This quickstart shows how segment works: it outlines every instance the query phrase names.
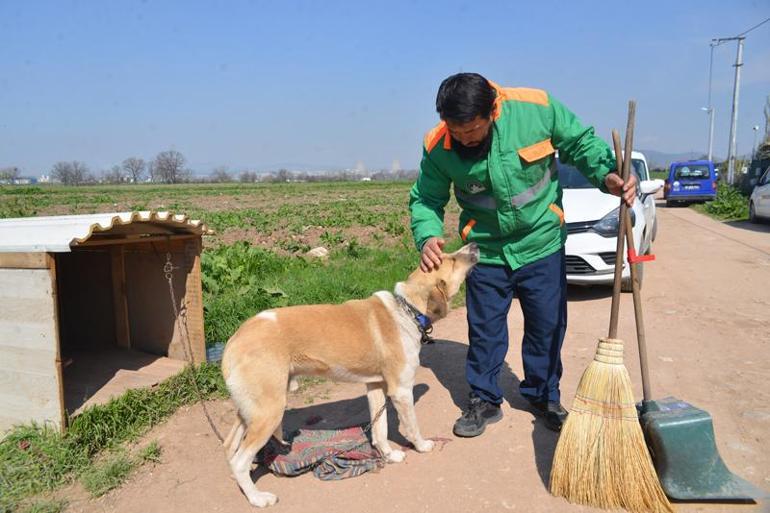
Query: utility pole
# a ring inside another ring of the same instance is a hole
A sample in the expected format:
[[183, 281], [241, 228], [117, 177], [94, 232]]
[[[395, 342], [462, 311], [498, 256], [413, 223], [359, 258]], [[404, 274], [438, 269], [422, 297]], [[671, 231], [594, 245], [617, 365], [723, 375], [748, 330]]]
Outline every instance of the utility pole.
[[731, 121], [730, 133], [728, 151], [728, 165], [727, 180], [729, 184], [733, 184], [735, 177], [736, 144], [737, 132], [737, 123], [739, 99], [741, 69], [743, 65], [743, 48], [745, 36], [738, 36], [736, 37], [712, 39], [712, 47], [724, 43], [724, 42], [737, 40], [738, 44], [736, 60], [734, 67], [736, 68], [733, 95]]
[[713, 142], [714, 120], [714, 109], [712, 103], [712, 81], [713, 59], [714, 48], [716, 45], [712, 42], [710, 45], [711, 49], [710, 54], [709, 77], [709, 87], [707, 107], [701, 109], [706, 111], [709, 116], [709, 128], [708, 151], [708, 160], [713, 161]]
[[751, 155], [752, 163], [755, 158], [756, 152], [756, 145], [757, 133], [760, 129], [759, 125], [756, 125], [752, 127], [752, 129], [754, 133], [754, 137], [752, 147], [752, 153]]
[[770, 139], [770, 94], [767, 98], [766, 103], [764, 110], [765, 120], [765, 131], [764, 136], [765, 140]]
[[735, 178], [736, 144], [737, 132], [737, 124], [740, 84], [740, 79], [741, 69], [743, 65], [743, 47], [746, 34], [756, 29], [770, 21], [770, 17], [734, 37], [724, 38], [713, 38], [711, 44], [713, 57], [713, 47], [729, 41], [738, 41], [737, 53], [735, 67], [735, 76], [733, 96], [730, 135], [728, 151], [728, 183], [733, 185]]

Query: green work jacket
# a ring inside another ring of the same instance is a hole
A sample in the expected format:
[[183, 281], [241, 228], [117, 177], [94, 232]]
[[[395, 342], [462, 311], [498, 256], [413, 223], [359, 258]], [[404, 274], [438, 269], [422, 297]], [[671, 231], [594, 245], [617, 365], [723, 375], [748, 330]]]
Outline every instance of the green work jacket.
[[507, 265], [515, 269], [554, 253], [563, 247], [566, 237], [562, 207], [562, 191], [555, 166], [555, 153], [558, 149], [560, 161], [577, 167], [592, 184], [607, 192], [604, 180], [607, 174], [615, 169], [615, 159], [607, 143], [595, 135], [592, 127], [584, 127], [573, 113], [543, 90], [524, 88], [502, 88], [492, 83], [497, 94], [493, 116], [491, 148], [486, 158], [476, 161], [462, 159], [452, 148], [452, 139], [443, 121], [426, 135], [419, 176], [410, 193], [411, 226], [416, 245], [420, 251], [427, 238], [443, 235], [444, 209], [450, 198], [450, 184], [461, 210], [458, 229], [463, 241], [477, 243], [480, 249], [480, 262], [489, 264]]

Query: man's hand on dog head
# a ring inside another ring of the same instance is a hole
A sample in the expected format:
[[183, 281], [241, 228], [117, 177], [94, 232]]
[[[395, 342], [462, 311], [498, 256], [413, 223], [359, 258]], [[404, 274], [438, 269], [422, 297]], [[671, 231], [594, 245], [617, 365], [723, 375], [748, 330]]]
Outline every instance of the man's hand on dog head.
[[445, 244], [445, 240], [438, 237], [430, 237], [425, 243], [422, 248], [421, 256], [420, 269], [424, 272], [430, 272], [433, 270], [438, 268], [442, 261], [442, 250]]

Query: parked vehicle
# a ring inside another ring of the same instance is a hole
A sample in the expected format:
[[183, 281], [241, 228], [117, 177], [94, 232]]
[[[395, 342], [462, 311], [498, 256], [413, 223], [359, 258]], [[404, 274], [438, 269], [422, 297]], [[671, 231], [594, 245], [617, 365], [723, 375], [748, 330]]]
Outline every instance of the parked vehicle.
[[[592, 185], [575, 167], [563, 164], [557, 160], [557, 168], [563, 193], [563, 204], [568, 235], [565, 247], [567, 280], [569, 284], [584, 285], [612, 285], [614, 278], [614, 268], [618, 226], [619, 197], [604, 193]], [[629, 213], [632, 219], [635, 247], [638, 255], [649, 253], [657, 231], [657, 227], [654, 194], [663, 187], [663, 180], [650, 180], [646, 159], [641, 152], [632, 152], [632, 170], [639, 182], [637, 190], [638, 197]], [[622, 290], [631, 291], [630, 270], [624, 253]], [[643, 264], [639, 264], [639, 278], [641, 283], [643, 272]]]
[[673, 162], [670, 166], [669, 173], [664, 189], [664, 197], [666, 201], [666, 206], [671, 206], [678, 203], [686, 203], [708, 201], [715, 200], [717, 192], [717, 175], [713, 162], [709, 160], [695, 160], [693, 161]]
[[749, 201], [749, 215], [750, 221], [756, 223], [763, 219], [770, 220], [770, 167], [768, 167], [758, 181], [751, 194]]

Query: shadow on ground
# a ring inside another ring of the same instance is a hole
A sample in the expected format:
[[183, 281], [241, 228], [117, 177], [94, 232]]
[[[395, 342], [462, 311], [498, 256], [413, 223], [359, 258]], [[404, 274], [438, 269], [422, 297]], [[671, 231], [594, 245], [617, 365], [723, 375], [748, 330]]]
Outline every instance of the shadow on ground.
[[748, 221], [727, 221], [723, 224], [733, 227], [749, 231], [764, 233], [770, 233], [770, 221], [766, 221], [762, 223], [752, 223]]
[[[362, 395], [356, 398], [311, 405], [305, 407], [288, 409], [284, 414], [283, 427], [285, 438], [291, 438], [291, 434], [300, 428], [313, 429], [342, 429], [354, 426], [367, 426], [370, 421], [369, 409], [364, 386], [362, 386]], [[405, 439], [399, 431], [399, 423], [397, 412], [388, 400], [386, 410], [388, 422], [388, 439], [393, 442], [404, 447], [411, 447], [410, 443]], [[429, 385], [421, 383], [415, 386], [413, 391], [415, 403], [428, 391]]]
[[[437, 339], [435, 343], [423, 347], [421, 354], [421, 365], [432, 370], [441, 385], [449, 392], [453, 403], [458, 407], [457, 414], [459, 418], [462, 408], [466, 407], [470, 390], [465, 377], [465, 363], [468, 346], [458, 342], [447, 340]], [[558, 435], [545, 427], [542, 418], [535, 416], [527, 400], [520, 396], [518, 392], [520, 380], [506, 362], [500, 372], [500, 385], [504, 392], [504, 400], [511, 408], [527, 412], [533, 416], [531, 433], [537, 469], [544, 486], [548, 487], [551, 466]]]

